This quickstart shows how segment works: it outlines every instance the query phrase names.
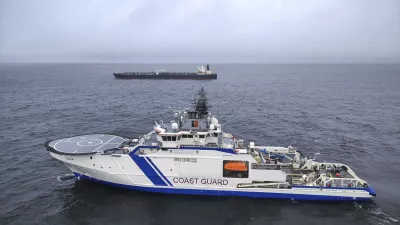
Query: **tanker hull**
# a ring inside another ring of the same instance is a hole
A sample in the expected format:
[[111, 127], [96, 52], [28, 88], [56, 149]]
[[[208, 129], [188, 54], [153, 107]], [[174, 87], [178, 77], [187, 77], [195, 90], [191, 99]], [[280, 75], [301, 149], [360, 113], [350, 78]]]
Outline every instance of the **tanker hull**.
[[142, 73], [144, 74], [136, 73], [114, 73], [115, 78], [120, 79], [179, 79], [186, 80], [184, 79], [191, 80], [210, 80], [217, 79], [217, 73], [204, 75], [194, 73], [190, 74], [190, 73], [181, 74], [177, 73], [176, 74], [172, 73], [166, 74], [157, 74], [159, 75], [154, 74]]

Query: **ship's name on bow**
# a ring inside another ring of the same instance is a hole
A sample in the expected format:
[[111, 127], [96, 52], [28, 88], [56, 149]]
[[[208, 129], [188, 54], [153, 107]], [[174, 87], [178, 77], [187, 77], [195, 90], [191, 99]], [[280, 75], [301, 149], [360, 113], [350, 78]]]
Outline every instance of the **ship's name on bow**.
[[222, 186], [224, 185], [228, 185], [228, 180], [224, 179], [206, 178], [192, 178], [178, 177], [174, 177], [173, 180], [174, 183], [185, 184], [194, 184], [213, 185], [218, 185]]

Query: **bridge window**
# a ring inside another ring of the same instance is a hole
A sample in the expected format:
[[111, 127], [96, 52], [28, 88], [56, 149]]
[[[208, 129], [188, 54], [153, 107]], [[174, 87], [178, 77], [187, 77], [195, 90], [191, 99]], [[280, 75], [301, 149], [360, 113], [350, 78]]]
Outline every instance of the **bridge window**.
[[162, 140], [165, 141], [167, 141], [167, 137], [166, 136], [162, 136]]
[[187, 138], [187, 136], [188, 135], [184, 134], [183, 133], [182, 138]]
[[170, 137], [172, 138], [172, 141], [176, 141], [176, 138], [178, 137], [175, 136]]
[[186, 138], [193, 138], [193, 135], [191, 134], [186, 136], [188, 137]]
[[249, 172], [249, 163], [246, 161], [238, 161], [228, 160], [224, 160], [223, 163], [223, 177], [243, 178], [248, 178]]
[[199, 135], [199, 138], [205, 138], [205, 135]]

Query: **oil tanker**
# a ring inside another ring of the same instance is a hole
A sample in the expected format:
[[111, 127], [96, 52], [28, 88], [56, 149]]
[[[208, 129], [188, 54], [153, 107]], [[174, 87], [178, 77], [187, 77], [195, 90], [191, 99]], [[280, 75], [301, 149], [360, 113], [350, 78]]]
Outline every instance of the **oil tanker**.
[[211, 72], [210, 67], [207, 63], [206, 67], [202, 66], [204, 65], [198, 67], [196, 72], [168, 72], [165, 70], [158, 70], [151, 72], [118, 72], [112, 74], [118, 79], [179, 79], [202, 80], [208, 80], [217, 79], [217, 73]]

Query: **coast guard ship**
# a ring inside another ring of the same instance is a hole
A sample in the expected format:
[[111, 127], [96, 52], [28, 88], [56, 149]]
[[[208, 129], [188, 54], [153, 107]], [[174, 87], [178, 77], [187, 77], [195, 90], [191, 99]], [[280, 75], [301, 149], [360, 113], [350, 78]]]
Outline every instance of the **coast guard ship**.
[[58, 140], [48, 141], [45, 145], [51, 156], [65, 164], [73, 173], [78, 180], [84, 179], [118, 187], [142, 191], [175, 194], [182, 194], [253, 197], [262, 198], [284, 198], [296, 200], [316, 200], [361, 201], [370, 199], [376, 195], [375, 191], [346, 164], [335, 162], [318, 162], [313, 158], [307, 158], [291, 146], [287, 147], [258, 146], [251, 142], [246, 143], [229, 133], [224, 132], [220, 123], [216, 117], [209, 112], [210, 106], [204, 88], [200, 89], [193, 101], [193, 108], [189, 110], [173, 110], [173, 119], [167, 123], [157, 121], [150, 132], [137, 139], [130, 139], [108, 134], [98, 134], [78, 136]]

